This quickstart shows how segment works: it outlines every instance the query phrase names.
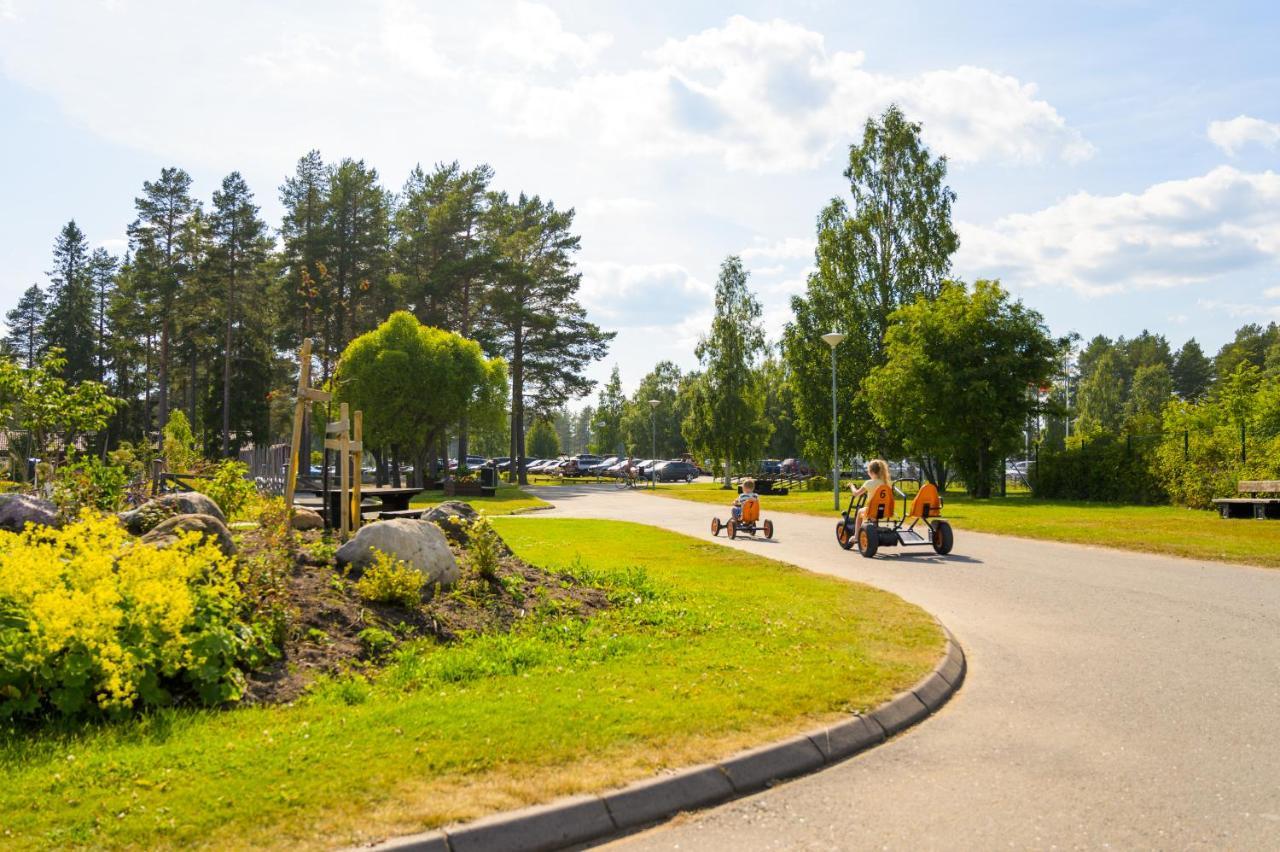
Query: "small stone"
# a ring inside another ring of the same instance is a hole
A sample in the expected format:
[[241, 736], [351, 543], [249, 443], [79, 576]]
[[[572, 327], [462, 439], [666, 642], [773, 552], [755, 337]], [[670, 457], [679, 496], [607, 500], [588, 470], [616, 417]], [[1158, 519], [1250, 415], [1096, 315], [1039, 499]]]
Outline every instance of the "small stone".
[[298, 531], [303, 531], [319, 529], [323, 528], [323, 518], [318, 512], [305, 508], [295, 507], [291, 522], [291, 529]]
[[198, 531], [204, 539], [213, 539], [225, 556], [235, 556], [236, 548], [230, 532], [221, 519], [210, 515], [196, 513], [177, 515], [164, 521], [142, 536], [140, 542], [160, 547], [165, 547], [176, 543], [183, 532]]
[[56, 506], [50, 501], [24, 494], [0, 494], [0, 529], [20, 533], [28, 522], [40, 526], [60, 526]]

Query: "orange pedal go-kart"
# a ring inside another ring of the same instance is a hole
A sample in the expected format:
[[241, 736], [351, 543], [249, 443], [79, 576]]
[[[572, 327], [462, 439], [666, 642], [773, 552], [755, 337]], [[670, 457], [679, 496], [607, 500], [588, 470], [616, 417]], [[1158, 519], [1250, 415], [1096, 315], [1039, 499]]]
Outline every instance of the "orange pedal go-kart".
[[711, 530], [714, 536], [718, 536], [722, 528], [726, 530], [727, 536], [731, 539], [735, 538], [740, 532], [754, 536], [758, 530], [763, 533], [764, 538], [769, 539], [773, 537], [774, 526], [772, 520], [765, 520], [761, 523], [759, 518], [760, 508], [760, 500], [747, 500], [742, 506], [740, 517], [735, 519], [731, 518], [723, 525], [718, 517], [712, 519]]
[[[919, 480], [905, 479], [894, 483], [915, 482], [919, 487], [908, 510], [905, 500], [906, 495], [899, 492], [904, 500], [903, 515], [895, 520], [895, 489], [882, 485], [867, 494], [858, 497], [855, 505], [853, 497], [836, 528], [837, 541], [846, 551], [856, 547], [864, 558], [872, 558], [881, 547], [894, 546], [932, 546], [936, 553], [945, 555], [953, 549], [953, 533], [950, 524], [939, 517], [943, 505], [937, 488], [931, 481], [921, 484]], [[854, 531], [857, 514], [860, 509], [866, 509], [862, 526], [855, 540]]]

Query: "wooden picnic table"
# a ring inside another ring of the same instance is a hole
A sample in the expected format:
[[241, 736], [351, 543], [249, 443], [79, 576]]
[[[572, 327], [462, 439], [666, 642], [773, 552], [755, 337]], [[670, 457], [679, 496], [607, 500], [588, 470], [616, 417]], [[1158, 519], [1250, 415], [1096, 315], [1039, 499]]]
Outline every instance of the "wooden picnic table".
[[[420, 488], [408, 487], [397, 488], [389, 486], [369, 487], [361, 489], [361, 498], [378, 498], [381, 503], [380, 510], [389, 512], [400, 511], [407, 511], [412, 498], [424, 490]], [[310, 491], [323, 499], [327, 496], [326, 524], [339, 516], [341, 509], [341, 489], [331, 487], [327, 492], [322, 488], [310, 489]]]

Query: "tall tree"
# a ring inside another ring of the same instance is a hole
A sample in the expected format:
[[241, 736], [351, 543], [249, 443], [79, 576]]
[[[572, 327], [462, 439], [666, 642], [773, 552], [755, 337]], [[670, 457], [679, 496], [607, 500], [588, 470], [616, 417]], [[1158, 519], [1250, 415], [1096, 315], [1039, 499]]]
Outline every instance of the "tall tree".
[[1126, 427], [1134, 432], [1145, 433], [1159, 432], [1162, 411], [1173, 395], [1173, 382], [1168, 368], [1162, 362], [1141, 365], [1136, 370], [1125, 408]]
[[689, 412], [682, 426], [682, 432], [689, 446], [702, 457], [724, 465], [724, 481], [727, 488], [732, 468], [758, 459], [770, 435], [771, 427], [764, 418], [764, 393], [757, 362], [765, 350], [760, 304], [747, 286], [747, 273], [739, 256], [730, 256], [723, 261], [715, 292], [715, 309], [709, 334], [700, 339], [695, 351], [704, 370], [700, 378], [690, 389], [688, 400]]
[[[526, 411], [548, 412], [590, 391], [592, 383], [582, 375], [584, 366], [604, 356], [613, 333], [606, 333], [585, 319], [585, 311], [576, 299], [581, 277], [572, 263], [581, 239], [571, 231], [574, 215], [572, 210], [561, 211], [551, 202], [522, 194], [513, 202], [501, 193], [491, 198], [490, 222], [498, 261], [494, 271], [498, 285], [488, 289], [486, 303], [491, 345], [505, 356], [510, 366], [512, 457], [518, 457], [523, 446]], [[522, 465], [512, 465], [512, 477], [525, 484], [528, 478]]]
[[222, 182], [220, 190], [214, 193], [210, 224], [212, 242], [211, 253], [211, 270], [221, 284], [221, 310], [223, 317], [223, 347], [221, 421], [221, 452], [224, 457], [229, 454], [231, 447], [233, 355], [236, 349], [235, 332], [242, 324], [241, 292], [247, 285], [262, 283], [262, 270], [269, 248], [266, 225], [258, 217], [258, 208], [246, 183], [238, 172], [232, 172]]
[[372, 327], [383, 319], [363, 310], [364, 305], [387, 286], [390, 231], [390, 195], [378, 185], [378, 171], [348, 157], [328, 170], [328, 200], [325, 217], [328, 287], [326, 311], [326, 338], [329, 342], [325, 357], [325, 378], [329, 375], [329, 360], [355, 336]]
[[22, 295], [14, 308], [7, 312], [6, 317], [8, 332], [4, 339], [5, 346], [30, 369], [34, 368], [39, 355], [45, 348], [44, 327], [48, 309], [48, 300], [43, 290], [36, 284], [32, 284]]
[[1214, 379], [1213, 363], [1204, 353], [1197, 341], [1193, 338], [1184, 343], [1175, 356], [1171, 372], [1174, 391], [1184, 400], [1195, 401], [1201, 399], [1208, 391]]
[[615, 366], [612, 371], [609, 382], [601, 390], [599, 394], [592, 426], [593, 439], [591, 447], [594, 452], [603, 455], [610, 455], [626, 451], [623, 428], [623, 423], [626, 401], [622, 391], [619, 369]]
[[1025, 389], [1044, 385], [1059, 367], [1068, 341], [1051, 339], [1040, 315], [1010, 297], [996, 281], [977, 281], [971, 289], [960, 283], [948, 284], [932, 304], [921, 300], [897, 310], [886, 338], [889, 358], [866, 381], [875, 415], [888, 429], [905, 436], [908, 447], [915, 455], [945, 458], [957, 465], [971, 494], [989, 498], [992, 484], [998, 477], [1003, 456], [1021, 444], [1023, 424], [1039, 410], [1038, 398]]
[[[686, 445], [680, 428], [686, 415], [681, 391], [687, 379], [675, 363], [664, 360], [655, 365], [654, 369], [644, 376], [626, 406], [622, 426], [625, 444], [629, 452], [645, 456], [656, 451], [657, 458], [676, 458], [685, 451]], [[649, 400], [658, 400], [658, 406], [650, 406]]]
[[1125, 370], [1123, 359], [1114, 347], [1102, 352], [1092, 363], [1091, 371], [1082, 377], [1078, 394], [1079, 424], [1080, 431], [1087, 436], [1106, 432], [1117, 433], [1123, 424], [1126, 401]]
[[562, 449], [559, 437], [553, 424], [545, 418], [535, 418], [527, 437], [527, 455], [532, 458], [548, 459], [557, 457]]
[[1243, 326], [1237, 330], [1233, 340], [1222, 347], [1214, 360], [1218, 381], [1224, 381], [1235, 373], [1239, 365], [1246, 362], [1260, 368], [1265, 366], [1267, 353], [1270, 347], [1280, 339], [1280, 326], [1273, 322], [1266, 327], [1252, 323]]
[[105, 382], [108, 351], [109, 320], [108, 307], [116, 285], [117, 259], [104, 248], [95, 249], [89, 260], [88, 272], [93, 303], [92, 316], [94, 331], [94, 359], [96, 371], [96, 380]]
[[50, 272], [49, 306], [44, 328], [45, 346], [62, 349], [65, 377], [74, 382], [94, 377], [93, 295], [89, 269], [89, 251], [87, 238], [72, 219], [61, 230], [55, 241], [53, 252], [54, 265]]
[[169, 392], [173, 337], [177, 321], [176, 308], [189, 268], [188, 258], [184, 255], [182, 240], [197, 206], [190, 194], [191, 178], [183, 169], [172, 167], [162, 169], [159, 180], [144, 182], [142, 195], [135, 199], [137, 219], [128, 227], [137, 280], [137, 295], [145, 299], [159, 326], [157, 366], [157, 408], [158, 428], [162, 429], [167, 422], [170, 404]]
[[888, 432], [873, 419], [862, 383], [871, 370], [885, 361], [884, 335], [893, 311], [920, 298], [931, 299], [937, 296], [959, 242], [950, 222], [955, 193], [946, 185], [947, 159], [933, 157], [920, 138], [920, 126], [907, 120], [897, 106], [891, 106], [880, 118], [867, 120], [861, 142], [850, 147], [846, 178], [851, 199], [833, 199], [819, 215], [815, 268], [808, 278], [805, 295], [792, 298], [794, 318], [783, 333], [783, 355], [795, 379], [796, 424], [809, 459], [828, 461], [831, 443], [831, 352], [820, 336], [831, 331], [847, 335], [836, 351], [840, 418], [839, 453], [844, 454], [875, 452], [886, 455], [899, 446], [901, 437]]

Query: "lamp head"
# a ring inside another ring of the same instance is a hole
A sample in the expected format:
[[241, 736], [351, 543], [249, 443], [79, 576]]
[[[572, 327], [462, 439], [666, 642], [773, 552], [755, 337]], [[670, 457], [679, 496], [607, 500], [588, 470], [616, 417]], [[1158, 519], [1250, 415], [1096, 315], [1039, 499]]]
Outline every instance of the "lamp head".
[[651, 410], [655, 410], [658, 405], [660, 404], [660, 400], [656, 399], [651, 399], [647, 401], [651, 408]]
[[846, 338], [846, 335], [840, 333], [833, 332], [822, 335], [822, 339], [833, 349]]

